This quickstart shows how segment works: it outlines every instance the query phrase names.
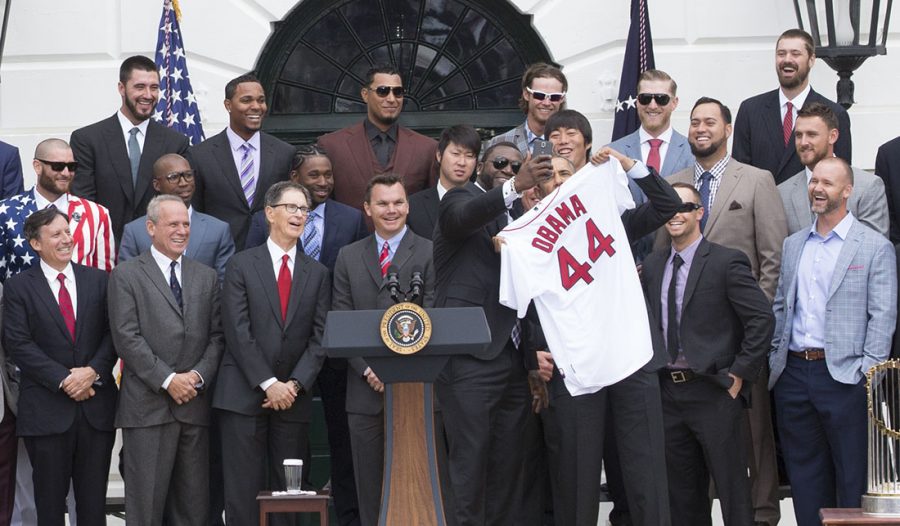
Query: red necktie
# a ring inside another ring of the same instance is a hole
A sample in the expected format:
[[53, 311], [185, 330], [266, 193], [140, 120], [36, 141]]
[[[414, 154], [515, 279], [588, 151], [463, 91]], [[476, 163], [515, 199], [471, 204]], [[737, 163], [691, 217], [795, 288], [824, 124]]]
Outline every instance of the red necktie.
[[787, 102], [785, 116], [783, 122], [783, 136], [785, 147], [789, 144], [790, 139], [792, 135], [793, 127], [793, 106], [791, 102]]
[[60, 283], [60, 289], [58, 295], [58, 300], [60, 311], [69, 332], [73, 340], [75, 339], [75, 315], [72, 302], [71, 297], [65, 286], [65, 275], [60, 273], [57, 278]]
[[386, 276], [388, 269], [390, 265], [389, 250], [389, 246], [388, 241], [385, 241], [382, 246], [382, 249], [379, 258], [379, 262], [381, 270], [382, 277]]
[[286, 253], [282, 258], [282, 265], [280, 269], [277, 282], [281, 305], [282, 320], [285, 321], [287, 312], [292, 280], [290, 270], [288, 266], [289, 257]]
[[647, 159], [646, 165], [653, 168], [658, 173], [660, 173], [661, 164], [660, 159], [660, 147], [663, 142], [661, 139], [649, 139], [650, 150]]

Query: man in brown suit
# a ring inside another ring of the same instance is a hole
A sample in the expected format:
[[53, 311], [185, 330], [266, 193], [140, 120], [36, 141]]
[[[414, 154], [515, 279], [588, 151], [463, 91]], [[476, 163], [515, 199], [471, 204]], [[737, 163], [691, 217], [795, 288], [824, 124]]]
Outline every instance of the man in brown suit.
[[[398, 124], [398, 119], [403, 107], [404, 89], [399, 71], [392, 65], [373, 67], [367, 73], [366, 84], [361, 90], [361, 97], [368, 107], [367, 117], [364, 121], [320, 137], [317, 143], [327, 151], [333, 165], [334, 179], [334, 200], [362, 210], [366, 186], [373, 176], [380, 173], [392, 172], [403, 174], [407, 195], [432, 187], [437, 179], [437, 168], [435, 163], [437, 142]], [[367, 219], [369, 228], [373, 228], [371, 220]]]
[[[783, 241], [787, 235], [787, 222], [781, 198], [770, 173], [739, 162], [729, 156], [727, 141], [733, 130], [730, 110], [718, 100], [702, 96], [695, 104], [691, 116], [688, 140], [696, 160], [693, 167], [680, 171], [666, 179], [671, 184], [680, 182], [694, 185], [699, 191], [703, 208], [708, 212], [701, 220], [702, 235], [709, 241], [744, 252], [750, 261], [753, 275], [768, 298], [772, 302], [777, 287]], [[778, 504], [778, 481], [769, 397], [765, 381], [754, 381], [751, 395], [752, 405], [748, 412], [749, 420], [750, 460], [754, 519], [757, 523], [774, 524], [780, 515]], [[671, 241], [665, 230], [659, 230], [654, 249], [668, 247]], [[766, 379], [767, 369], [759, 376]]]

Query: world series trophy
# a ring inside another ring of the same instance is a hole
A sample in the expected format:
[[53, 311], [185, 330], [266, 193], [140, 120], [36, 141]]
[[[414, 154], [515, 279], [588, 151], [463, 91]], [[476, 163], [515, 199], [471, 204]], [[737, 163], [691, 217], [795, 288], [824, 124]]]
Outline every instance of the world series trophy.
[[867, 374], [867, 393], [869, 422], [868, 437], [868, 471], [867, 494], [862, 496], [862, 506], [864, 514], [895, 517], [900, 517], [900, 360], [890, 360], [872, 367]]

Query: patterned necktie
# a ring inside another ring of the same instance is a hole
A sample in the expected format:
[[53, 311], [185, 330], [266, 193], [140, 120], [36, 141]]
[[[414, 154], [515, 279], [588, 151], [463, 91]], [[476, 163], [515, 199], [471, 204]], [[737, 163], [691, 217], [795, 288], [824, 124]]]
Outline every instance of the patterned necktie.
[[684, 261], [676, 252], [672, 262], [672, 275], [668, 290], [667, 305], [668, 316], [667, 320], [667, 349], [671, 359], [671, 363], [675, 362], [677, 358], [679, 345], [679, 326], [677, 316], [677, 283], [679, 270]]
[[256, 188], [256, 179], [253, 174], [254, 166], [254, 162], [252, 153], [253, 147], [250, 143], [244, 143], [240, 148], [242, 152], [240, 171], [240, 181], [242, 189], [249, 206], [252, 207]]
[[278, 276], [277, 283], [281, 306], [282, 321], [285, 321], [287, 312], [292, 280], [292, 279], [288, 263], [289, 259], [289, 255], [286, 254], [282, 256], [282, 264]]
[[783, 122], [783, 135], [784, 145], [788, 146], [792, 134], [793, 128], [793, 106], [791, 102], [786, 102], [786, 110]]
[[704, 214], [701, 220], [701, 233], [705, 230], [706, 223], [711, 211], [710, 198], [710, 190], [712, 175], [710, 172], [706, 171], [701, 174], [699, 191], [701, 199], [701, 203], [704, 208]]
[[170, 262], [170, 271], [169, 284], [176, 302], [178, 304], [179, 308], [183, 309], [183, 299], [182, 288], [177, 278], [176, 273], [176, 268], [178, 263], [175, 261]]
[[661, 139], [651, 139], [648, 141], [650, 149], [647, 159], [647, 166], [653, 168], [658, 173], [660, 173], [661, 166], [660, 151], [660, 147], [663, 142]]
[[321, 243], [318, 226], [318, 212], [314, 210], [309, 213], [309, 215], [303, 235], [303, 240], [302, 240], [304, 251], [309, 257], [318, 261], [321, 250]]
[[57, 277], [59, 281], [60, 285], [58, 296], [59, 309], [64, 320], [66, 326], [74, 342], [75, 339], [75, 315], [72, 302], [71, 297], [65, 285], [65, 281], [66, 277], [63, 273], [59, 273]]
[[381, 270], [382, 277], [385, 277], [388, 271], [391, 261], [390, 262], [389, 246], [388, 241], [385, 241], [382, 246], [379, 258], [379, 263]]
[[131, 169], [133, 187], [136, 187], [137, 175], [140, 162], [141, 152], [140, 146], [137, 137], [140, 128], [134, 127], [129, 132], [130, 135], [128, 143], [128, 153]]

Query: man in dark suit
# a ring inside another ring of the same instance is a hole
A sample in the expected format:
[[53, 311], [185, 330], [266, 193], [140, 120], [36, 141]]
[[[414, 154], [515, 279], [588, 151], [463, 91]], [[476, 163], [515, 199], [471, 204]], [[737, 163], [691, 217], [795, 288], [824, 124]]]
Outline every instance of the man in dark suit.
[[124, 363], [116, 423], [123, 430], [125, 498], [129, 524], [158, 525], [165, 519], [170, 524], [208, 525], [208, 474], [210, 395], [205, 387], [213, 385], [223, 347], [219, 302], [219, 284], [214, 270], [183, 256], [190, 238], [190, 219], [182, 197], [160, 194], [148, 204], [146, 227], [152, 242], [151, 248], [136, 258], [116, 267], [110, 278], [109, 306], [113, 342]]
[[409, 197], [409, 214], [406, 222], [411, 230], [421, 237], [431, 240], [437, 221], [440, 201], [450, 189], [461, 187], [467, 184], [474, 173], [481, 146], [480, 137], [475, 129], [468, 125], [454, 125], [442, 131], [436, 156], [439, 167], [439, 179], [434, 187], [418, 192]]
[[433, 185], [437, 178], [435, 161], [436, 141], [399, 125], [397, 121], [402, 110], [404, 93], [403, 83], [399, 70], [390, 64], [370, 68], [366, 75], [366, 84], [361, 89], [361, 96], [367, 107], [367, 118], [360, 123], [321, 136], [317, 143], [328, 152], [333, 164], [335, 174], [334, 199], [357, 209], [363, 210], [365, 188], [373, 175], [380, 173], [399, 173], [404, 175], [404, 182], [408, 196]]
[[226, 84], [224, 105], [229, 114], [229, 125], [223, 131], [191, 149], [188, 158], [195, 172], [195, 192], [192, 204], [197, 211], [211, 215], [229, 224], [236, 249], [243, 250], [252, 214], [263, 209], [264, 194], [273, 183], [287, 179], [295, 147], [259, 130], [267, 110], [265, 93], [258, 79], [250, 73], [233, 79]]
[[120, 65], [118, 89], [122, 102], [119, 111], [113, 116], [73, 132], [69, 141], [79, 168], [71, 189], [72, 193], [106, 207], [109, 211], [115, 240], [120, 241], [125, 224], [145, 214], [147, 205], [153, 196], [151, 185], [153, 163], [162, 155], [168, 153], [186, 154], [189, 144], [187, 137], [154, 121], [151, 117], [159, 97], [159, 73], [154, 62], [145, 56], [132, 56]]
[[263, 489], [284, 490], [285, 481], [282, 463], [285, 458], [300, 458], [307, 449], [312, 400], [307, 390], [316, 378], [324, 358], [321, 341], [326, 315], [331, 303], [331, 287], [328, 269], [310, 258], [296, 245], [303, 231], [311, 200], [305, 188], [293, 182], [280, 182], [271, 186], [264, 197], [270, 235], [265, 245], [249, 249], [234, 256], [227, 269], [223, 293], [223, 324], [225, 328], [226, 348], [215, 387], [214, 406], [218, 410], [223, 449], [227, 524], [254, 524], [259, 516], [255, 496]]
[[875, 174], [883, 180], [889, 209], [890, 237], [891, 242], [895, 244], [900, 243], [900, 137], [897, 137], [880, 146], [877, 152], [875, 163]]
[[735, 121], [733, 147], [733, 157], [740, 162], [768, 171], [774, 176], [777, 185], [804, 169], [794, 145], [792, 132], [798, 111], [808, 102], [819, 102], [829, 105], [839, 119], [839, 138], [835, 146], [835, 154], [850, 163], [852, 146], [849, 115], [844, 108], [810, 88], [808, 75], [815, 62], [815, 48], [811, 35], [800, 29], [790, 29], [781, 34], [776, 44], [775, 67], [780, 85], [778, 89], [749, 98], [742, 102]]
[[[15, 373], [15, 366], [0, 343], [0, 526], [9, 526], [12, 513], [15, 493], [17, 454], [16, 424], [15, 413], [17, 409], [18, 391], [18, 379]], [[0, 304], [2, 304], [2, 286], [0, 286]]]
[[0, 199], [4, 199], [23, 192], [23, 172], [18, 148], [0, 140]]
[[698, 191], [691, 184], [675, 182], [674, 186], [684, 204], [665, 226], [671, 238], [671, 247], [652, 253], [644, 262], [643, 277], [655, 354], [666, 356], [667, 365], [660, 372], [670, 507], [673, 526], [711, 525], [709, 487], [709, 474], [713, 478], [726, 526], [753, 526], [753, 511], [741, 429], [750, 394], [749, 383], [758, 377], [774, 328], [774, 320], [768, 300], [759, 287], [751, 271], [748, 258], [741, 251], [705, 241], [699, 227], [703, 212]]
[[[216, 270], [219, 281], [221, 284], [227, 262], [234, 253], [234, 244], [227, 224], [215, 218], [191, 209], [191, 200], [195, 190], [194, 173], [186, 159], [178, 154], [165, 154], [153, 166], [153, 187], [158, 194], [173, 195], [181, 198], [188, 210], [190, 222], [190, 233], [189, 242], [184, 255]], [[120, 263], [136, 257], [150, 249], [152, 242], [146, 228], [146, 216], [142, 216], [125, 226], [119, 250], [118, 259]]]
[[55, 207], [34, 212], [25, 222], [25, 237], [40, 259], [40, 263], [6, 281], [3, 309], [3, 343], [21, 372], [21, 389], [17, 417], [17, 434], [24, 438], [32, 466], [38, 525], [63, 525], [70, 482], [74, 485], [78, 523], [84, 526], [105, 524], [105, 500], [111, 453], [115, 437], [114, 416], [116, 405], [116, 387], [111, 372], [116, 359], [107, 318], [107, 273], [71, 263], [74, 244], [70, 234], [68, 218]]
[[[366, 193], [365, 209], [375, 225], [375, 232], [367, 237], [341, 249], [335, 269], [332, 305], [332, 310], [384, 309], [394, 304], [388, 289], [384, 286], [384, 273], [389, 265], [397, 268], [401, 287], [406, 287], [414, 271], [421, 271], [425, 286], [423, 306], [432, 307], [435, 276], [432, 261], [432, 243], [407, 228], [406, 220], [409, 209], [402, 178], [392, 174], [383, 174], [372, 179]], [[346, 406], [350, 427], [356, 485], [360, 507], [360, 523], [364, 526], [375, 526], [378, 522], [382, 490], [381, 486], [384, 468], [384, 442], [383, 385], [376, 374], [362, 358], [351, 359], [347, 374], [347, 397]], [[382, 258], [385, 245], [388, 253]], [[381, 263], [381, 259], [386, 259], [387, 266]]]

